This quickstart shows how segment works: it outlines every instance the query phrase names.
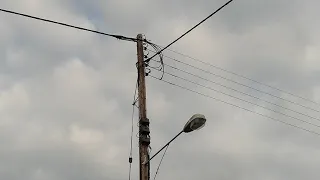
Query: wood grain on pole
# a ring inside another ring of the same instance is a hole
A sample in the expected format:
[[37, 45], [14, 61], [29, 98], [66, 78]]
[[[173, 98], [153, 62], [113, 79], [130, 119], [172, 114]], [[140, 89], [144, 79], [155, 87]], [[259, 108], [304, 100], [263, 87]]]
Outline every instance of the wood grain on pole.
[[[146, 96], [145, 75], [145, 69], [143, 43], [143, 37], [140, 33], [137, 37], [138, 41], [137, 42], [137, 51], [138, 61], [137, 65], [138, 69], [138, 92], [139, 112], [139, 117], [140, 121], [147, 118], [146, 113]], [[143, 164], [143, 162], [147, 160], [148, 156], [148, 147], [149, 145], [142, 143], [139, 139], [139, 155], [140, 175], [140, 180], [149, 180], [149, 163], [147, 164]], [[140, 132], [142, 126], [140, 124], [139, 129]]]

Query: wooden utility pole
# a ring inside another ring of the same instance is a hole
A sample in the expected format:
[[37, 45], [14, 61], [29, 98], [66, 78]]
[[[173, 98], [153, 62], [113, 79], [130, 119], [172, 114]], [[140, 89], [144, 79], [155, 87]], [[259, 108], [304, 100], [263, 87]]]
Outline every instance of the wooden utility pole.
[[138, 74], [138, 91], [139, 113], [139, 154], [140, 176], [140, 180], [149, 180], [149, 177], [150, 163], [144, 164], [144, 162], [148, 161], [149, 157], [148, 148], [150, 143], [150, 139], [149, 120], [147, 117], [146, 112], [146, 99], [145, 72], [144, 51], [143, 42], [143, 38], [142, 34], [138, 34], [137, 37], [137, 52], [138, 60], [137, 64]]

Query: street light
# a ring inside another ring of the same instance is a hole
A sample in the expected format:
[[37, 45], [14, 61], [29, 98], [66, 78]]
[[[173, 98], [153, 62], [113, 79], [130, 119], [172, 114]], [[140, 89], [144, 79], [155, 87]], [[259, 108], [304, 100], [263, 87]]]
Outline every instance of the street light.
[[194, 114], [185, 125], [181, 132], [180, 132], [165, 145], [156, 153], [148, 160], [144, 162], [143, 163], [143, 164], [147, 164], [148, 163], [157, 155], [166, 147], [179, 136], [183, 133], [188, 133], [197, 130], [201, 129], [205, 125], [206, 121], [206, 119], [204, 115], [200, 114]]
[[200, 128], [204, 127], [206, 120], [205, 116], [201, 114], [197, 114], [193, 115], [185, 125], [183, 129], [183, 132], [187, 133], [192, 132], [192, 131], [202, 129]]

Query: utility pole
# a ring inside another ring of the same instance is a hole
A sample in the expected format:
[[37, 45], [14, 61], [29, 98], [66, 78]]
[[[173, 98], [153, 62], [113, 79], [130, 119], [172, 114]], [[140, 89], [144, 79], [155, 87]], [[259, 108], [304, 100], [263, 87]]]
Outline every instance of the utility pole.
[[145, 161], [146, 163], [149, 159], [148, 146], [149, 148], [150, 140], [149, 119], [147, 118], [146, 111], [146, 99], [145, 72], [144, 51], [143, 42], [143, 38], [142, 34], [138, 34], [137, 37], [137, 54], [138, 60], [137, 64], [138, 74], [138, 91], [139, 113], [139, 156], [140, 176], [140, 180], [149, 180], [150, 170], [150, 163], [144, 164]]

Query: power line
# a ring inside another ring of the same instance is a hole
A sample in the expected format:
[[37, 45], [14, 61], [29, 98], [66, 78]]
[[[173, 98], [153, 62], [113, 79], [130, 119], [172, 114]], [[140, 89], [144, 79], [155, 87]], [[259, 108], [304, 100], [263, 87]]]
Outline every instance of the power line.
[[148, 62], [149, 61], [156, 56], [161, 53], [166, 49], [175, 43], [183, 37], [189, 33], [200, 25], [204, 22], [210, 18], [215, 14], [221, 10], [226, 6], [234, 0], [229, 0], [229, 1], [215, 11], [208, 16], [193, 27], [187, 31], [175, 40], [162, 49], [154, 55], [146, 60], [144, 61]]
[[132, 108], [132, 127], [130, 141], [130, 148], [129, 163], [129, 178], [127, 179], [131, 180], [131, 176], [132, 162], [133, 159], [132, 159], [133, 139], [133, 123], [134, 111], [135, 107], [133, 105]]
[[111, 37], [115, 38], [119, 40], [133, 41], [136, 42], [136, 38], [127, 37], [120, 35], [106, 33], [94, 30], [81, 27], [73, 25], [60, 22], [47, 19], [42, 18], [21, 13], [12, 11], [11, 10], [1, 9], [0, 7], [0, 11], [8, 13], [25, 17], [33, 19], [50, 23], [57, 24], [59, 25], [68, 27], [76, 29], [90, 32], [94, 33]]
[[[253, 90], [259, 92], [273, 97], [296, 105], [316, 112], [320, 112], [319, 110], [303, 105], [291, 100], [286, 99], [272, 94], [261, 90], [250, 86], [248, 85], [243, 84], [231, 79], [224, 77], [224, 76], [213, 73], [210, 71], [205, 70], [195, 66], [181, 61], [171, 57], [164, 55], [164, 57], [168, 57], [167, 58], [179, 63], [193, 68], [212, 75], [225, 80], [239, 85]], [[154, 52], [154, 51], [148, 49], [149, 51]]]
[[292, 127], [298, 129], [314, 134], [320, 136], [320, 133], [304, 128], [293, 124], [288, 123], [279, 119], [275, 118], [272, 117], [255, 111], [242, 107], [238, 105], [233, 104], [228, 102], [214, 97], [206, 94], [201, 93], [183, 86], [175, 84], [171, 82], [161, 79], [161, 80], [155, 76], [149, 75], [149, 77], [151, 77], [155, 79], [159, 80], [176, 87], [183, 89], [187, 91], [192, 92], [205, 97], [218, 101], [222, 103], [227, 104], [234, 107], [247, 111], [272, 120]]
[[169, 146], [168, 144], [163, 154], [158, 166], [155, 174], [154, 179], [155, 180], [157, 176], [161, 165], [164, 157], [166, 153]]
[[310, 102], [315, 104], [320, 105], [320, 103], [314, 101], [301, 96], [295, 94], [291, 92], [281, 89], [277, 87], [266, 84], [251, 78], [245, 76], [234, 72], [218, 66], [212, 64], [198, 59], [192, 57], [188, 55], [186, 55], [182, 53], [169, 49], [167, 50], [170, 51], [180, 55], [188, 58], [194, 61], [199, 62], [203, 64], [207, 65], [214, 68], [228, 73], [233, 75], [238, 76], [242, 78], [256, 83], [270, 88], [274, 89], [283, 93], [285, 93], [297, 98]]
[[132, 159], [133, 143], [133, 138], [134, 122], [134, 116], [136, 100], [137, 89], [138, 85], [138, 80], [136, 83], [135, 90], [133, 98], [132, 109], [131, 124], [131, 130], [130, 145], [129, 163], [129, 180], [131, 180], [131, 175], [132, 163]]
[[[172, 66], [167, 64], [164, 64], [164, 65], [176, 70], [184, 73], [198, 78], [206, 81], [217, 85], [241, 94], [251, 97], [255, 99], [260, 100], [269, 104], [285, 109], [289, 111], [294, 112], [301, 115], [314, 119], [318, 121], [320, 121], [320, 119], [298, 111], [288, 108], [285, 107], [271, 102], [255, 96], [238, 90], [228, 86], [222, 84], [208, 79], [202, 77], [189, 72]], [[166, 71], [165, 73], [167, 73]]]
[[191, 83], [204, 88], [217, 92], [233, 98], [247, 103], [270, 111], [296, 120], [299, 121], [303, 122], [307, 124], [312, 125], [316, 127], [320, 128], [320, 125], [315, 124], [290, 115], [288, 115], [279, 111], [274, 110], [269, 108], [252, 102], [235, 96], [231, 95], [227, 93], [222, 92], [207, 86], [205, 86], [201, 84], [195, 82], [178, 76], [167, 72], [164, 73], [167, 74], [178, 79], [180, 79], [187, 82]]

